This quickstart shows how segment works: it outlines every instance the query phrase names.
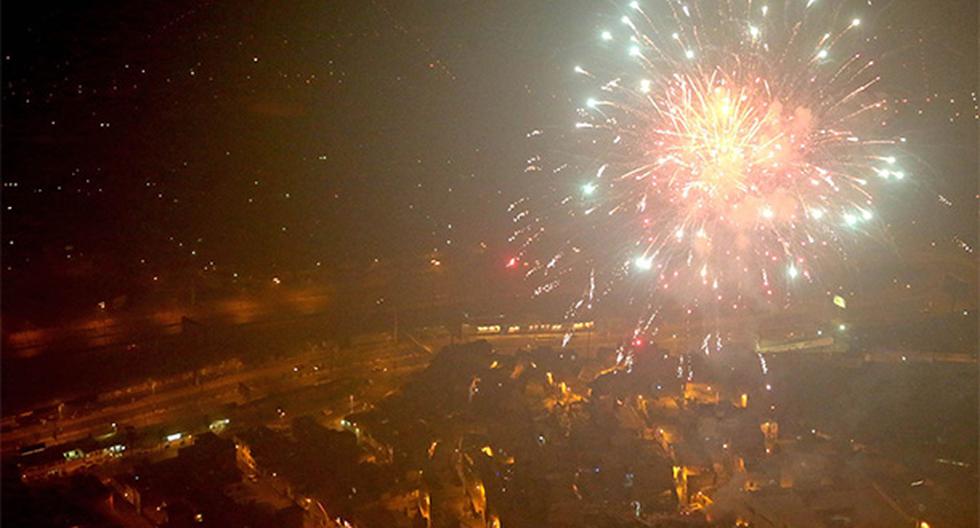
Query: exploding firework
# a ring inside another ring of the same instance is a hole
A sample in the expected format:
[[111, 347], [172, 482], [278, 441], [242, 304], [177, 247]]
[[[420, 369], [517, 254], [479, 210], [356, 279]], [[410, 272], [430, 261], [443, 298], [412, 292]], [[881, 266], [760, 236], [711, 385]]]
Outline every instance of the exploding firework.
[[528, 172], [555, 175], [553, 206], [535, 210], [531, 198], [511, 204], [517, 229], [511, 239], [520, 252], [509, 264], [522, 263], [540, 295], [574, 279], [584, 290], [569, 315], [585, 310], [625, 280], [649, 319], [668, 294], [686, 304], [734, 308], [787, 291], [794, 281], [812, 282], [825, 262], [839, 260], [854, 242], [876, 232], [875, 195], [891, 182], [906, 177], [896, 164], [895, 151], [902, 138], [881, 136], [885, 100], [872, 93], [879, 80], [860, 14], [841, 2], [790, 0], [775, 8], [752, 1], [683, 2], [660, 0], [647, 7], [633, 1], [619, 22], [598, 31], [597, 46], [614, 56], [608, 75], [590, 67], [574, 66], [574, 72], [586, 79], [592, 89], [569, 133], [575, 152], [551, 167], [538, 155], [529, 161]]

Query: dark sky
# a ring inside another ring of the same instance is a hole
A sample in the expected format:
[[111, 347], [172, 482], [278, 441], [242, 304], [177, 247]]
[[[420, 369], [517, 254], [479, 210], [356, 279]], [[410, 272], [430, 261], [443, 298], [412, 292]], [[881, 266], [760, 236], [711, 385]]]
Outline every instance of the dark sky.
[[[95, 300], [111, 289], [130, 293], [157, 278], [205, 267], [264, 277], [324, 266], [357, 265], [372, 259], [468, 250], [487, 243], [486, 259], [503, 262], [511, 223], [506, 204], [527, 192], [521, 169], [532, 151], [524, 136], [530, 129], [567, 127], [582, 96], [570, 75], [571, 66], [590, 53], [598, 26], [619, 17], [619, 3], [554, 0], [187, 2], [21, 2], [5, 4], [2, 20], [3, 245], [4, 315], [14, 314], [29, 291], [70, 287]], [[888, 52], [882, 61], [883, 87], [897, 98], [909, 98], [895, 124], [904, 128], [921, 163], [917, 185], [895, 224], [924, 241], [976, 240], [977, 57], [976, 4], [971, 0], [895, 1], [871, 22]]]

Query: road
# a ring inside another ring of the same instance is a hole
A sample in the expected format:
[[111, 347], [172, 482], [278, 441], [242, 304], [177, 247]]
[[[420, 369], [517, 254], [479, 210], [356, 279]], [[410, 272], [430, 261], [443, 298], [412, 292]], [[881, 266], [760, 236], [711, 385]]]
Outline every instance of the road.
[[[170, 421], [184, 414], [199, 413], [206, 409], [216, 411], [229, 403], [260, 399], [269, 395], [302, 387], [314, 386], [334, 380], [369, 374], [370, 363], [389, 362], [396, 358], [420, 359], [429, 355], [421, 353], [414, 345], [395, 345], [390, 343], [357, 346], [341, 352], [348, 360], [344, 366], [332, 368], [322, 366], [313, 371], [315, 365], [327, 365], [336, 360], [332, 351], [311, 351], [195, 385], [174, 388], [121, 404], [102, 407], [80, 417], [62, 419], [47, 423], [20, 427], [3, 435], [3, 454], [13, 453], [19, 446], [43, 442], [49, 445], [64, 443], [111, 432], [113, 422], [120, 428], [125, 426], [146, 427]], [[245, 397], [240, 389], [243, 384], [249, 386], [249, 395]]]

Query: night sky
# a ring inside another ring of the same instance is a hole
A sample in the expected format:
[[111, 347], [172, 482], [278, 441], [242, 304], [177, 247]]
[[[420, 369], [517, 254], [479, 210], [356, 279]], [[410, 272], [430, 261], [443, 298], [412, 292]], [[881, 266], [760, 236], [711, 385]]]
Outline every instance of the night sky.
[[[622, 7], [612, 2], [556, 1], [356, 1], [97, 3], [24, 2], [3, 6], [3, 317], [38, 321], [44, 312], [61, 313], [52, 304], [87, 306], [111, 295], [131, 295], [199, 269], [265, 280], [317, 268], [359, 267], [373, 261], [484, 249], [481, 254], [493, 267], [506, 263], [512, 220], [506, 205], [534, 188], [522, 171], [532, 150], [525, 137], [531, 129], [568, 127], [585, 94], [569, 72], [576, 61], [589, 58], [599, 25], [618, 18]], [[919, 163], [915, 181], [901, 198], [903, 205], [885, 211], [900, 243], [951, 247], [976, 244], [977, 52], [976, 3], [969, 0], [897, 1], [869, 21], [883, 40], [882, 89], [898, 101], [894, 123], [908, 138]]]

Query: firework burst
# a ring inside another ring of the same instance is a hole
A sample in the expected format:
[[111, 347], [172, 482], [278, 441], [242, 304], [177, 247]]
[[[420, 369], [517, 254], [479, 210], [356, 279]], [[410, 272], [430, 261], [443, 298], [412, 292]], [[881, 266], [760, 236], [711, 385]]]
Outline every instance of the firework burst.
[[511, 205], [517, 229], [511, 239], [519, 248], [519, 258], [541, 294], [575, 278], [584, 292], [568, 314], [591, 308], [597, 299], [628, 278], [648, 320], [668, 294], [685, 304], [733, 307], [782, 293], [795, 281], [813, 281], [824, 262], [841, 259], [850, 244], [876, 231], [875, 194], [892, 181], [906, 177], [896, 166], [895, 149], [901, 138], [880, 135], [884, 100], [872, 92], [879, 79], [859, 14], [841, 1], [832, 8], [814, 0], [791, 0], [775, 7], [747, 1], [683, 2], [660, 0], [647, 7], [633, 1], [617, 23], [598, 31], [597, 45], [616, 58], [601, 70], [575, 65], [574, 72], [588, 81], [591, 90], [569, 135], [576, 152], [550, 167], [539, 155], [529, 160], [528, 173], [554, 174], [554, 207], [535, 209], [528, 198]]

